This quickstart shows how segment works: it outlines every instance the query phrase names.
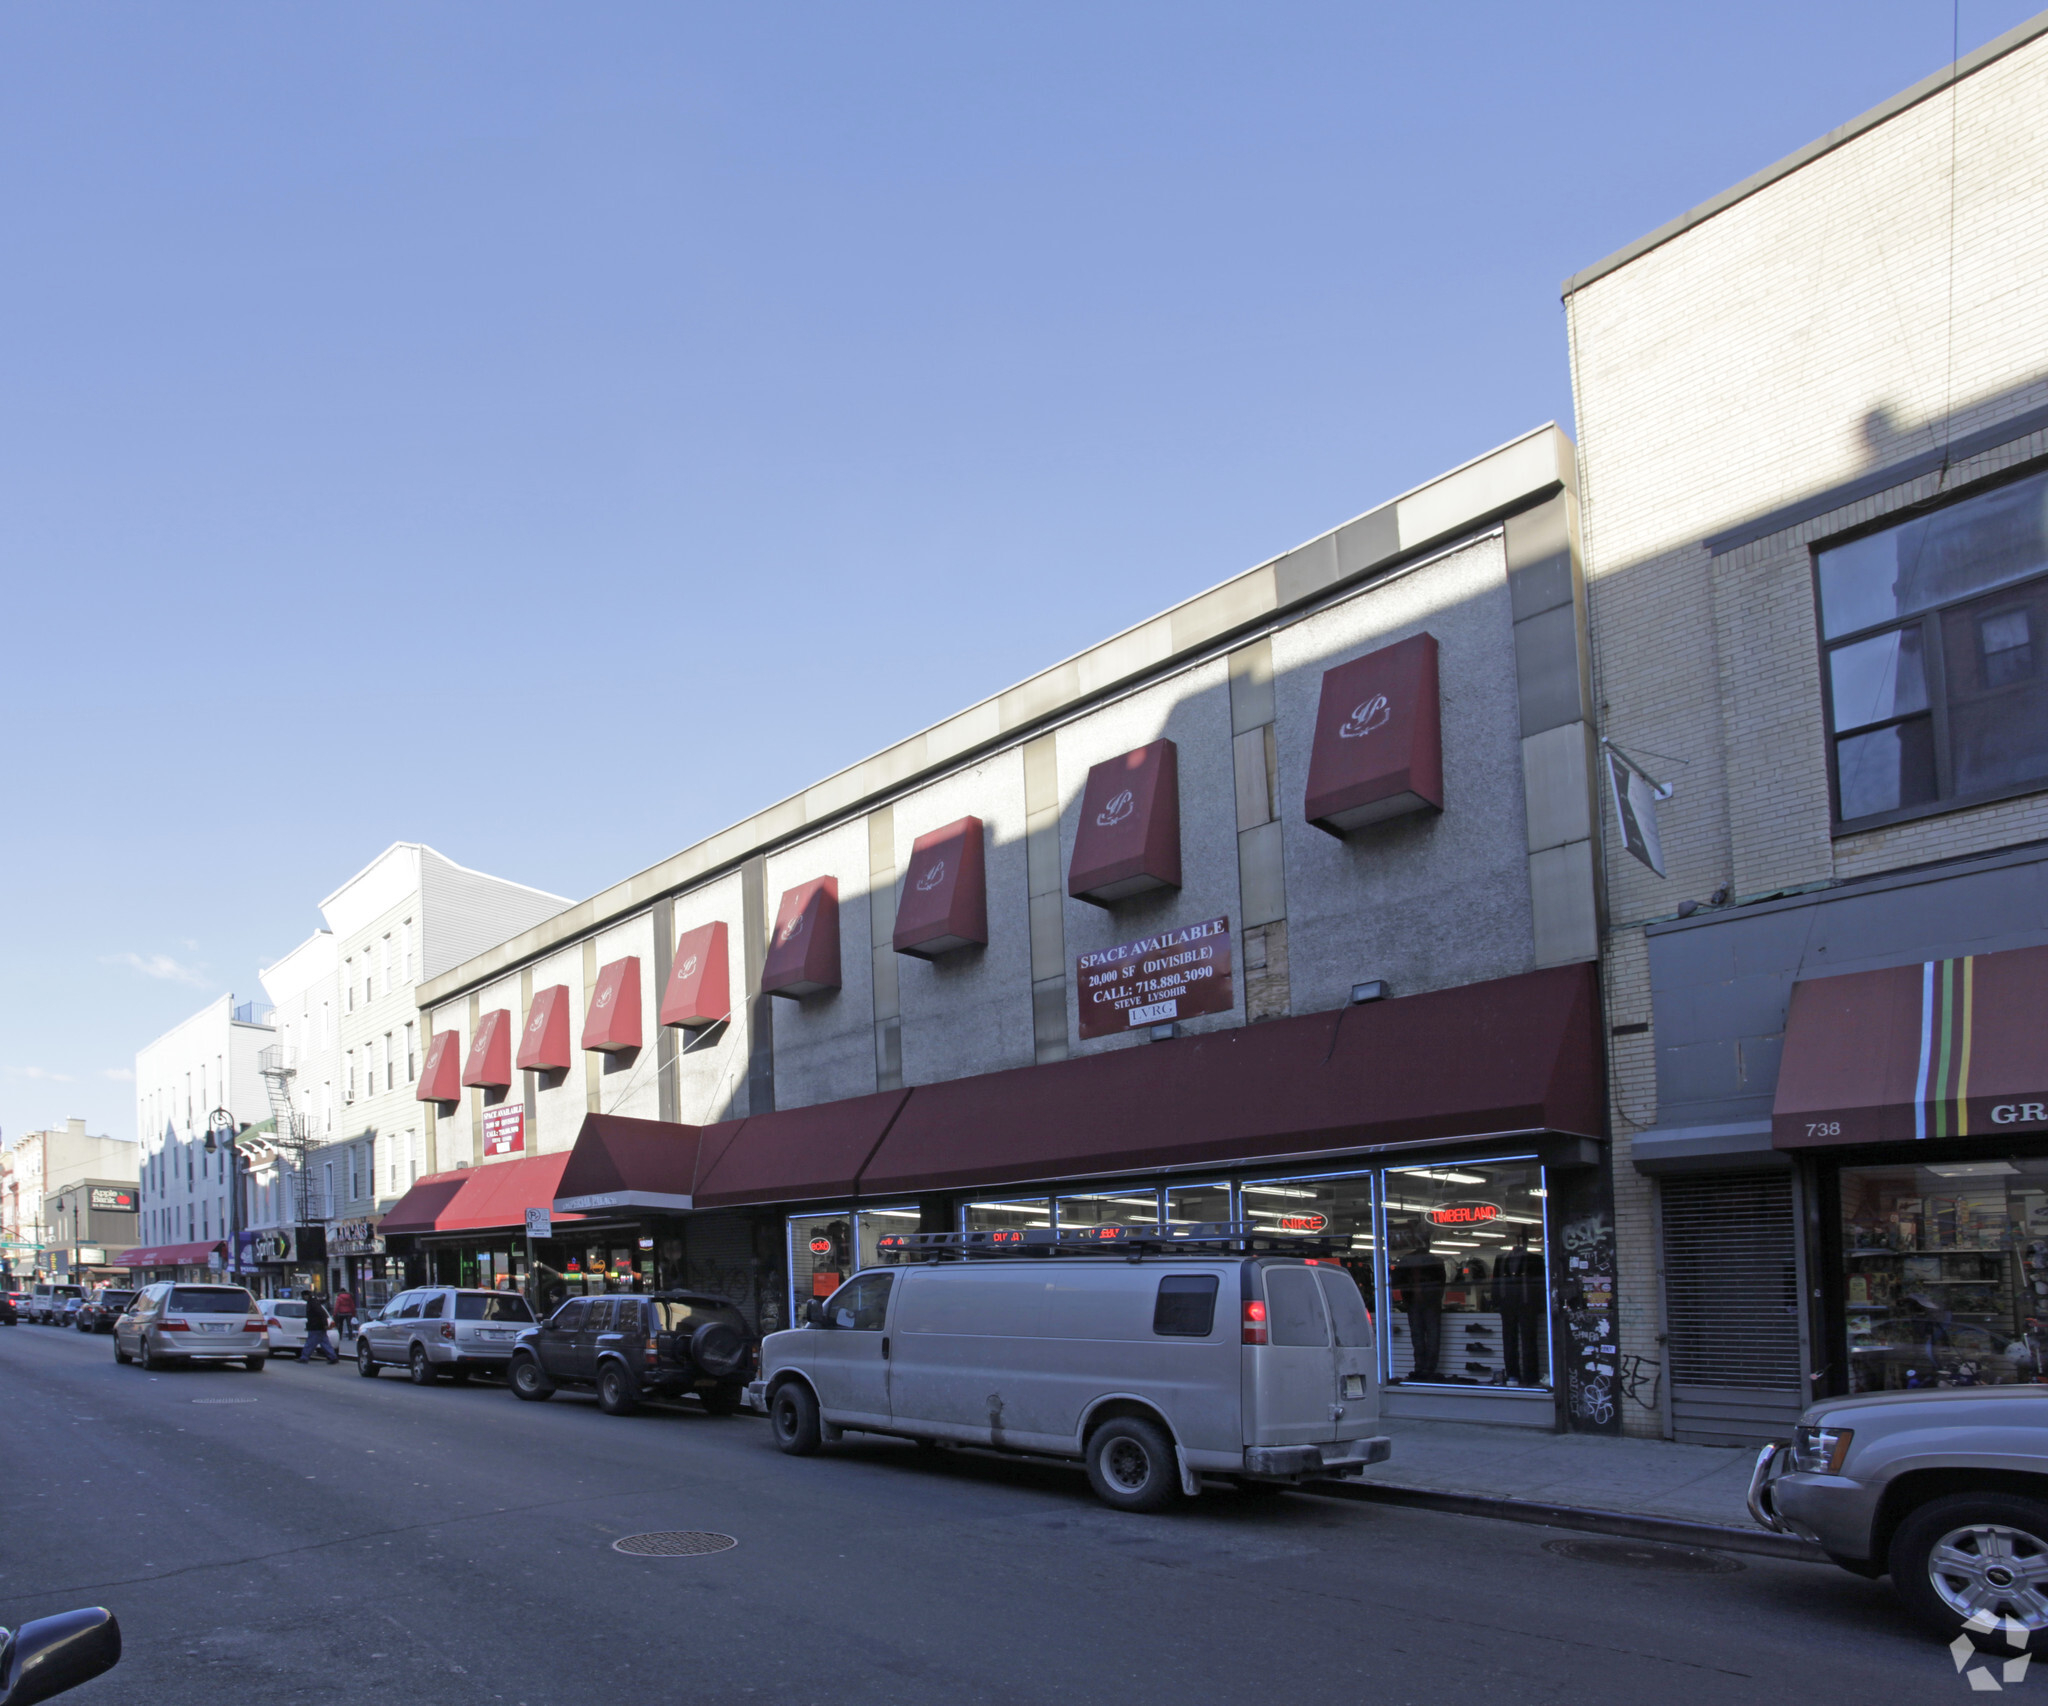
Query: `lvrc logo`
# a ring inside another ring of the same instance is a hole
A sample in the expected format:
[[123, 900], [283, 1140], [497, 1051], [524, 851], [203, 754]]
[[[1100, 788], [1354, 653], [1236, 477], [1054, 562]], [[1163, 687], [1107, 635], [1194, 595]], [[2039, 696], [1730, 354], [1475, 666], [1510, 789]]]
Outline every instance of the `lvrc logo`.
[[530, 1022], [528, 1028], [530, 1034], [537, 1035], [543, 1030], [546, 1015], [542, 1013], [536, 1013]]
[[787, 922], [778, 933], [776, 939], [778, 945], [786, 945], [802, 933], [807, 915], [800, 911]]
[[1113, 827], [1129, 818], [1134, 811], [1134, 794], [1132, 790], [1125, 789], [1109, 800], [1095, 819], [1099, 827], [1108, 828]]
[[614, 995], [614, 988], [608, 984], [597, 993], [594, 1003], [595, 1008], [601, 1009], [609, 1005]]
[[681, 975], [686, 979], [695, 975], [699, 962], [698, 956], [692, 955], [684, 960], [681, 967]]
[[1340, 738], [1362, 738], [1389, 721], [1391, 713], [1388, 696], [1382, 694], [1356, 707], [1338, 731]]
[[933, 864], [917, 881], [915, 885], [918, 892], [929, 892], [936, 888], [943, 882], [946, 872], [946, 862], [942, 859]]
[[[2002, 1622], [1987, 1612], [1978, 1612], [1962, 1626], [1969, 1633], [1959, 1634], [1949, 1647], [1957, 1672], [1964, 1675], [1973, 1692], [1996, 1692], [2023, 1682], [2033, 1655], [2026, 1651], [2029, 1638], [2028, 1629], [2009, 1615]], [[1995, 1677], [1988, 1664], [1971, 1667], [1971, 1660], [1982, 1656], [1971, 1635], [1988, 1636], [2002, 1629], [2004, 1643], [2019, 1655], [2003, 1661]]]

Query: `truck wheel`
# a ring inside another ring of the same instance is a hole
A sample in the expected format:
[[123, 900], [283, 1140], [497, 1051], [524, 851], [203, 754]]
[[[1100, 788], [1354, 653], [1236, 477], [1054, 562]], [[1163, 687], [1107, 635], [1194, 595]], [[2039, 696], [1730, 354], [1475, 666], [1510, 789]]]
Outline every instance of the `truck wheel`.
[[792, 1380], [777, 1390], [770, 1404], [770, 1418], [776, 1444], [784, 1452], [791, 1455], [808, 1455], [818, 1451], [821, 1439], [820, 1417], [814, 1394], [800, 1381]]
[[[375, 1360], [367, 1343], [359, 1338], [357, 1347], [356, 1364], [360, 1377], [372, 1379], [377, 1378], [380, 1366]], [[303, 1351], [298, 1359], [304, 1361]]]
[[1099, 1498], [1116, 1509], [1135, 1512], [1151, 1512], [1164, 1508], [1179, 1489], [1179, 1472], [1174, 1450], [1165, 1433], [1155, 1424], [1137, 1417], [1117, 1417], [1103, 1424], [1089, 1440], [1086, 1461], [1089, 1480]]
[[527, 1354], [512, 1359], [509, 1382], [516, 1397], [526, 1401], [543, 1401], [553, 1395], [554, 1387], [547, 1379], [536, 1360]]
[[598, 1400], [601, 1410], [608, 1415], [621, 1416], [631, 1414], [638, 1406], [632, 1383], [625, 1370], [616, 1363], [607, 1363], [600, 1372], [598, 1380]]
[[1888, 1554], [1894, 1590], [1917, 1617], [1948, 1639], [1956, 1636], [1970, 1617], [1981, 1614], [1999, 1620], [1999, 1631], [1981, 1638], [1986, 1647], [2008, 1651], [2005, 1620], [2010, 1617], [2029, 1632], [2028, 1650], [2048, 1650], [2048, 1503], [2012, 1494], [1991, 1492], [1940, 1497], [1917, 1508], [1899, 1525]]

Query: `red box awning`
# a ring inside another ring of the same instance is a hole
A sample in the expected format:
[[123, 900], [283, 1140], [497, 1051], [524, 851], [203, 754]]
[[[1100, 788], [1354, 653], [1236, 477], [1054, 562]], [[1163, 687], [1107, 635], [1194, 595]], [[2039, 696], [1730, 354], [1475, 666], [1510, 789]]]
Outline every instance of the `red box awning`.
[[433, 1034], [428, 1048], [421, 1077], [416, 1090], [416, 1101], [454, 1103], [461, 1099], [461, 1037], [456, 1031]]
[[714, 921], [685, 932], [677, 943], [671, 971], [658, 1016], [662, 1026], [701, 1027], [729, 1018], [731, 1008], [728, 933], [725, 921]]
[[1119, 900], [1159, 888], [1179, 888], [1182, 884], [1176, 745], [1165, 738], [1091, 767], [1085, 784], [1069, 876], [1069, 895], [1105, 907]]
[[1305, 799], [1305, 815], [1311, 824], [1338, 838], [1366, 825], [1415, 811], [1443, 809], [1443, 793], [1437, 641], [1425, 632], [1324, 672]]
[[622, 1052], [639, 1048], [642, 1043], [640, 962], [637, 956], [630, 956], [604, 966], [598, 975], [582, 1033], [581, 1046], [585, 1051]]
[[551, 1071], [565, 1070], [573, 1063], [569, 1036], [570, 992], [567, 985], [559, 984], [536, 991], [529, 1009], [516, 1063], [521, 1070]]
[[378, 1230], [381, 1236], [424, 1233], [434, 1230], [436, 1218], [460, 1190], [472, 1170], [465, 1168], [428, 1175], [419, 1179], [381, 1219]]
[[859, 1195], [870, 1197], [1204, 1165], [1222, 1165], [1492, 1135], [1603, 1134], [1602, 1074], [1594, 968], [1578, 965], [976, 1077], [919, 1086], [859, 1177]]
[[2038, 1133], [2048, 1128], [2048, 1051], [2041, 1046], [2041, 1013], [2048, 1008], [2048, 947], [2036, 947], [1801, 980], [1793, 986], [1773, 1112], [1773, 1145], [1788, 1148]]
[[114, 1265], [128, 1269], [181, 1266], [204, 1266], [215, 1252], [225, 1255], [225, 1241], [215, 1240], [131, 1249], [122, 1253]]
[[460, 1079], [463, 1085], [490, 1088], [507, 1088], [512, 1082], [512, 1053], [510, 1043], [513, 1026], [512, 1017], [508, 1009], [497, 1009], [481, 1014]]
[[[419, 1180], [379, 1222], [379, 1236], [490, 1230], [523, 1230], [527, 1208], [550, 1208], [571, 1153], [561, 1152], [496, 1162], [431, 1175]], [[571, 1214], [555, 1218], [577, 1220], [583, 1217]]]
[[798, 999], [840, 986], [841, 978], [837, 878], [825, 875], [783, 892], [762, 975], [762, 992]]
[[755, 1116], [737, 1124], [714, 1161], [708, 1160], [694, 1194], [697, 1207], [794, 1201], [856, 1195], [861, 1171], [911, 1094], [898, 1090]]
[[698, 1128], [674, 1123], [589, 1113], [584, 1120], [557, 1188], [554, 1206], [563, 1211], [596, 1212], [618, 1209], [687, 1210], [693, 1207], [699, 1148]]
[[895, 952], [933, 960], [969, 945], [986, 945], [988, 939], [983, 821], [970, 815], [915, 839], [896, 913], [892, 942]]

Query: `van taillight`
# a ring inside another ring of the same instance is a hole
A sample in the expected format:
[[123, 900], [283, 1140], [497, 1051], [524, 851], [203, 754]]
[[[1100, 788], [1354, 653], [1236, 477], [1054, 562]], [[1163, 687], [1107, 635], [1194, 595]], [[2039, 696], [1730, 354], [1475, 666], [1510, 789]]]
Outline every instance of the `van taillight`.
[[1265, 1303], [1260, 1300], [1246, 1300], [1243, 1307], [1242, 1343], [1249, 1345], [1264, 1345], [1268, 1343], [1267, 1312]]
[[190, 1331], [188, 1322], [182, 1318], [166, 1317], [159, 1325], [159, 1331]]

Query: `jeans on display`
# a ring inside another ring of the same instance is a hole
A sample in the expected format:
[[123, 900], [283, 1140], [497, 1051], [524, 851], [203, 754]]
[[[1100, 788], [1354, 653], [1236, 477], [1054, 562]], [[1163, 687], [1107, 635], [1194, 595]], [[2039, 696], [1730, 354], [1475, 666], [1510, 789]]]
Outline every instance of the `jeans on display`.
[[1439, 1303], [1432, 1300], [1417, 1302], [1405, 1311], [1413, 1356], [1410, 1379], [1432, 1379], [1437, 1377], [1441, 1343], [1441, 1308]]
[[1504, 1303], [1501, 1312], [1504, 1366], [1508, 1380], [1531, 1387], [1543, 1384], [1545, 1374], [1542, 1345], [1543, 1307], [1535, 1302]]

